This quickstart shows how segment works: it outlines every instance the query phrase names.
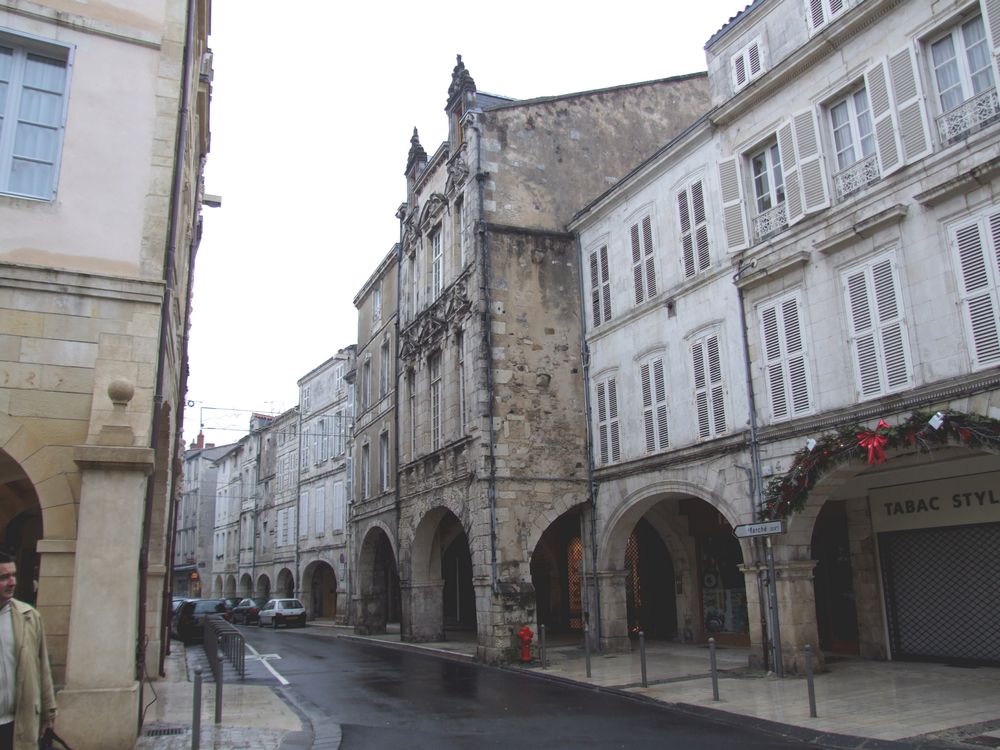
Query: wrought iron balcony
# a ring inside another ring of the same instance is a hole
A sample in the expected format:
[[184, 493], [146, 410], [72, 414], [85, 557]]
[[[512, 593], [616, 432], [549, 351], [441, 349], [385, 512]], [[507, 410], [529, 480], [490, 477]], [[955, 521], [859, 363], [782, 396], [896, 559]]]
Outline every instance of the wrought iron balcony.
[[958, 140], [970, 134], [996, 120], [1000, 117], [1000, 108], [996, 89], [992, 88], [968, 100], [954, 109], [937, 118], [937, 125], [942, 143], [948, 144]]
[[881, 179], [877, 156], [873, 154], [864, 158], [835, 175], [834, 180], [837, 199], [842, 200], [856, 193], [871, 184]]
[[786, 203], [783, 202], [770, 209], [754, 217], [752, 221], [753, 234], [755, 242], [760, 242], [781, 231], [788, 227], [788, 223], [786, 207]]

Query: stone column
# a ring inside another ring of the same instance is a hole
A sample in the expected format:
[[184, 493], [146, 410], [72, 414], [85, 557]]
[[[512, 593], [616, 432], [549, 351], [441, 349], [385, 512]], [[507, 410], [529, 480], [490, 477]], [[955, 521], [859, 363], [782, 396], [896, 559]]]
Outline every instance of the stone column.
[[822, 653], [819, 648], [813, 576], [816, 561], [808, 560], [775, 562], [777, 580], [776, 589], [782, 650], [782, 659], [786, 673], [795, 674], [805, 674], [804, 645], [811, 645], [814, 657], [814, 671], [823, 671], [825, 667]]
[[762, 600], [762, 596], [766, 597], [766, 590], [758, 586], [758, 581], [766, 572], [766, 566], [761, 563], [757, 563], [750, 565], [741, 565], [740, 569], [744, 573], [751, 653], [749, 659], [749, 666], [758, 668], [762, 668], [765, 662], [764, 653], [766, 647], [765, 636], [762, 626], [762, 617], [767, 608], [767, 600]]
[[154, 450], [133, 446], [134, 437], [123, 412], [134, 391], [131, 384], [116, 380], [107, 389], [115, 410], [110, 422], [99, 433], [96, 445], [77, 446], [73, 457], [80, 469], [81, 484], [72, 597], [73, 604], [68, 642], [65, 688], [58, 693], [57, 731], [77, 750], [132, 750], [137, 736], [139, 684], [136, 678], [136, 650], [138, 631], [139, 563], [147, 477], [153, 472]]
[[628, 631], [626, 595], [627, 591], [626, 579], [627, 573], [623, 570], [598, 571], [597, 576], [600, 597], [601, 629], [600, 650], [609, 653], [619, 653], [631, 651], [631, 646]]
[[443, 602], [444, 580], [431, 581], [433, 582], [419, 583], [408, 582], [401, 585], [403, 604], [403, 618], [401, 638], [405, 641], [418, 642], [440, 641], [444, 639]]

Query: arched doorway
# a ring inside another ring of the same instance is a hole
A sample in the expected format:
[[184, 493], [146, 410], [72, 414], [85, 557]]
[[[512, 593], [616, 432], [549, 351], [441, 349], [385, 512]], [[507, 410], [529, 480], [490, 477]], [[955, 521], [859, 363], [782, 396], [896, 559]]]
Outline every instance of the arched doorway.
[[222, 576], [216, 576], [214, 580], [213, 588], [211, 593], [213, 597], [217, 598], [221, 598], [225, 596]]
[[294, 583], [294, 578], [291, 572], [287, 568], [283, 568], [278, 572], [275, 596], [286, 598], [292, 598], [295, 596]]
[[641, 631], [649, 638], [672, 639], [678, 635], [676, 602], [674, 592], [674, 567], [668, 550], [662, 539], [650, 523], [644, 519], [640, 519], [631, 534], [625, 550], [626, 586], [626, 606], [630, 634], [636, 635]]
[[241, 577], [240, 581], [239, 596], [242, 598], [246, 598], [251, 596], [253, 592], [253, 585], [251, 575], [244, 573]]
[[583, 548], [581, 533], [581, 512], [579, 508], [574, 508], [556, 519], [543, 533], [532, 554], [530, 566], [532, 581], [535, 590], [537, 622], [546, 626], [547, 633], [556, 634], [583, 630], [582, 576]]
[[308, 594], [307, 608], [310, 618], [334, 618], [337, 613], [337, 582], [335, 573], [331, 565], [324, 561], [314, 561], [307, 566], [303, 574], [303, 590]]
[[472, 564], [467, 535], [459, 519], [450, 511], [444, 508], [436, 508], [426, 514], [418, 525], [412, 547], [412, 581], [410, 610], [411, 614], [404, 637], [416, 640], [437, 640], [445, 637], [445, 629], [475, 630], [477, 626]]
[[39, 557], [36, 551], [37, 542], [43, 537], [41, 508], [37, 494], [31, 482], [25, 475], [18, 462], [4, 452], [0, 450], [0, 477], [4, 477], [0, 489], [0, 537], [4, 550], [15, 557], [18, 574], [15, 598], [34, 604], [37, 600], [37, 584], [39, 576]]
[[855, 654], [859, 653], [857, 611], [852, 568], [847, 515], [844, 501], [830, 500], [825, 503], [817, 518], [812, 537], [811, 549], [816, 565], [814, 572], [814, 585], [819, 643], [824, 651]]
[[271, 584], [270, 579], [266, 574], [262, 574], [258, 577], [255, 590], [257, 598], [258, 597], [265, 600], [271, 598]]
[[356, 624], [356, 631], [366, 634], [387, 632], [389, 623], [399, 623], [401, 612], [401, 590], [396, 559], [389, 536], [381, 527], [375, 527], [366, 534], [362, 547], [358, 565], [359, 577], [359, 600]]
[[234, 575], [230, 575], [226, 578], [224, 590], [224, 597], [229, 599], [236, 598], [236, 580]]

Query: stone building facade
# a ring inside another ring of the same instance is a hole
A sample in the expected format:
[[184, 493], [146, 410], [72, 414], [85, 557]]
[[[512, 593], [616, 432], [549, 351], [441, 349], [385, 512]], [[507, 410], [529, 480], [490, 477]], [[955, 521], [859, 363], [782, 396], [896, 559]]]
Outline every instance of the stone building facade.
[[210, 591], [214, 556], [215, 495], [218, 470], [216, 460], [226, 453], [232, 446], [204, 445], [203, 436], [199, 435], [199, 444], [194, 442], [191, 448], [184, 453], [180, 494], [176, 514], [172, 592], [173, 597], [197, 598]]
[[[492, 663], [509, 658], [515, 631], [525, 624], [536, 625], [536, 578], [547, 581], [566, 574], [567, 558], [556, 554], [541, 571], [532, 571], [532, 556], [547, 530], [567, 525], [560, 517], [581, 513], [589, 498], [580, 368], [579, 276], [573, 237], [564, 230], [573, 212], [695, 119], [707, 106], [707, 80], [703, 74], [571, 95], [519, 102], [480, 93], [459, 57], [447, 97], [450, 137], [429, 158], [414, 131], [405, 172], [407, 188], [399, 263], [398, 424], [398, 523], [386, 530], [386, 546], [396, 551], [399, 570], [402, 638], [416, 640], [438, 639], [448, 627], [475, 630], [481, 659]], [[356, 581], [375, 575], [379, 555], [359, 556]]]
[[[118, 2], [71, 4], [5, 0], [0, 3], [0, 71], [6, 93], [0, 107], [0, 341], [0, 462], [3, 476], [0, 529], [18, 559], [28, 599], [37, 580], [37, 604], [45, 618], [60, 707], [57, 730], [75, 748], [132, 748], [144, 681], [160, 672], [169, 605], [173, 501], [177, 488], [191, 270], [199, 239], [203, 163], [208, 151], [211, 59], [207, 46], [210, 6], [208, 1], [150, 0], [123, 11]], [[79, 615], [98, 601], [103, 617]], [[115, 71], [116, 86], [108, 87], [108, 70]]]
[[[608, 648], [626, 648], [633, 629], [699, 642], [710, 636], [749, 645], [773, 667], [798, 671], [808, 643], [822, 654], [844, 652], [864, 657], [1000, 663], [992, 582], [1000, 568], [1000, 474], [997, 460], [1000, 345], [996, 237], [1000, 110], [996, 93], [999, 20], [991, 3], [876, 0], [842, 3], [757, 0], [726, 24], [706, 45], [712, 106], [703, 118], [584, 210], [572, 222], [586, 274], [582, 303], [586, 331], [589, 416], [596, 496], [591, 550], [600, 597], [600, 636]], [[783, 520], [785, 533], [735, 539], [735, 527], [767, 520]], [[776, 573], [766, 571], [769, 547]]]

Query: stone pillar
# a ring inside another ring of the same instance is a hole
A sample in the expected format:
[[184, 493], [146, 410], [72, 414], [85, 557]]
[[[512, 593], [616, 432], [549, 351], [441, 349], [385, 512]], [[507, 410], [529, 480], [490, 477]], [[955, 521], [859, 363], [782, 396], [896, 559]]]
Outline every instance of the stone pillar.
[[749, 659], [749, 667], [762, 668], [765, 662], [764, 652], [766, 648], [765, 635], [762, 625], [762, 617], [767, 610], [767, 602], [761, 598], [766, 596], [766, 589], [758, 585], [761, 577], [766, 575], [766, 566], [761, 563], [756, 563], [752, 565], [741, 565], [740, 569], [744, 573], [751, 653]]
[[137, 736], [139, 684], [136, 678], [136, 649], [138, 634], [139, 563], [147, 478], [153, 472], [154, 450], [132, 446], [134, 439], [123, 412], [133, 393], [131, 384], [115, 380], [108, 389], [116, 411], [96, 439], [98, 444], [77, 446], [73, 457], [80, 469], [81, 481], [72, 600], [74, 604], [68, 640], [65, 688], [58, 693], [57, 731], [77, 750], [132, 750]]
[[405, 641], [418, 642], [440, 641], [444, 639], [443, 602], [444, 580], [438, 580], [424, 583], [401, 583], [401, 589], [403, 604], [403, 621], [401, 625], [401, 639]]
[[627, 591], [626, 579], [628, 574], [623, 570], [612, 570], [608, 571], [599, 571], [597, 575], [601, 607], [601, 629], [600, 650], [609, 653], [621, 653], [631, 651], [631, 646], [628, 631], [626, 595]]
[[[497, 591], [493, 592], [489, 578], [484, 576], [474, 580], [477, 597], [477, 623], [479, 634], [478, 660], [491, 664], [509, 664], [521, 648], [515, 634], [525, 625], [531, 628], [537, 638], [538, 630], [536, 614], [536, 603], [534, 585], [529, 581], [502, 581], [498, 583]], [[487, 602], [488, 606], [484, 608], [482, 602]]]
[[875, 552], [878, 538], [872, 528], [867, 497], [847, 500], [848, 533], [852, 574], [858, 622], [858, 637], [859, 653], [862, 658], [883, 660], [888, 659], [882, 610], [882, 596], [880, 592], [878, 566]]
[[816, 561], [810, 560], [775, 562], [777, 580], [776, 587], [783, 662], [786, 673], [795, 674], [805, 674], [804, 645], [811, 645], [814, 657], [814, 671], [823, 671], [825, 667], [822, 653], [819, 648], [813, 576]]

